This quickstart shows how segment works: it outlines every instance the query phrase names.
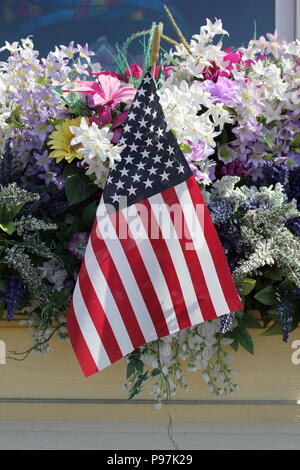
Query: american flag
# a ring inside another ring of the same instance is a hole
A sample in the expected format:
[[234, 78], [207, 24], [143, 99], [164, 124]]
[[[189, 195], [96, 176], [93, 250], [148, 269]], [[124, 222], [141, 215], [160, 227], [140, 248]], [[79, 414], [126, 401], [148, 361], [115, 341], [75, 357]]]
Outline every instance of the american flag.
[[142, 81], [130, 110], [120, 143], [126, 145], [121, 154], [121, 159], [111, 170], [97, 212], [77, 281], [68, 316], [68, 330], [73, 347], [84, 374], [88, 376], [110, 365], [144, 344], [216, 317], [242, 308], [222, 247], [197, 183], [181, 150], [172, 132], [168, 130], [150, 70]]

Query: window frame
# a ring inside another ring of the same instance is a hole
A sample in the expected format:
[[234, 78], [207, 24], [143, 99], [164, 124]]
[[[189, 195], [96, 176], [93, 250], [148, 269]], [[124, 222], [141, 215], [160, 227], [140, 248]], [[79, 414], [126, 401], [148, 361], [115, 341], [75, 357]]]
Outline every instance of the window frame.
[[279, 36], [287, 41], [291, 41], [295, 39], [300, 39], [300, 0], [275, 0], [275, 28]]

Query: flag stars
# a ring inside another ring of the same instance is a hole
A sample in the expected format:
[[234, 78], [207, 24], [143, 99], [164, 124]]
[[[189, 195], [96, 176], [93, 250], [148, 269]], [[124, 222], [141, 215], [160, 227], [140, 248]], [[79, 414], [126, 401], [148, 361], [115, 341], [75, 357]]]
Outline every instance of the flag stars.
[[141, 102], [137, 100], [135, 100], [133, 104], [133, 108], [140, 108]]
[[128, 174], [129, 170], [125, 168], [123, 168], [120, 172], [121, 176], [128, 176]]
[[130, 157], [130, 153], [128, 156], [124, 158], [124, 159], [127, 165], [128, 164], [132, 164], [134, 159], [131, 155]]
[[123, 137], [122, 136], [118, 143], [118, 145], [125, 145], [126, 143], [126, 139]]
[[132, 150], [130, 151], [136, 151], [138, 147], [137, 146], [134, 142], [130, 145], [127, 146]]
[[141, 176], [143, 175], [136, 173], [137, 174], [133, 175], [132, 181], [135, 182], [140, 182]]
[[184, 173], [184, 166], [183, 165], [179, 165], [179, 167], [176, 167], [179, 172], [180, 173]]
[[150, 154], [150, 152], [145, 149], [141, 154], [142, 158], [148, 158]]
[[153, 181], [154, 180], [150, 180], [148, 177], [147, 180], [143, 183], [145, 184], [145, 188], [152, 187]]
[[151, 146], [153, 143], [151, 138], [149, 136], [146, 141], [146, 146]]
[[157, 168], [153, 166], [149, 169], [149, 173], [150, 177], [152, 174], [156, 174], [157, 170]]
[[165, 162], [164, 161], [164, 165], [167, 167], [165, 168], [169, 168], [173, 166], [173, 161], [169, 159]]
[[108, 176], [107, 183], [103, 196], [105, 201], [110, 202], [118, 211], [124, 196], [124, 204], [130, 205], [156, 194], [185, 180], [188, 173], [188, 167], [185, 162], [174, 139], [167, 130], [163, 114], [151, 75], [147, 73], [146, 80], [141, 85], [129, 111], [127, 120], [124, 124], [124, 132], [119, 142], [120, 146], [125, 144], [125, 148], [122, 152], [122, 158], [120, 162], [114, 164]]
[[135, 114], [131, 111], [128, 116], [128, 120], [132, 120], [135, 119], [136, 115], [137, 114]]
[[161, 175], [160, 173], [161, 180], [163, 181], [168, 180], [169, 173], [168, 173], [164, 171]]
[[120, 195], [117, 195], [116, 193], [112, 196], [111, 200], [112, 198], [113, 203], [119, 202]]
[[129, 126], [127, 123], [124, 127], [124, 132], [129, 132], [132, 126]]
[[150, 83], [150, 79], [149, 75], [146, 75], [143, 80], [144, 85], [145, 84], [149, 84]]
[[138, 139], [141, 140], [142, 139], [142, 135], [140, 131], [138, 129], [137, 132], [133, 134], [137, 140]]
[[155, 163], [160, 163], [162, 158], [161, 156], [157, 154], [154, 158], [153, 161]]
[[129, 187], [128, 190], [128, 194], [131, 195], [136, 195], [137, 188], [136, 188], [131, 185], [130, 189]]
[[158, 127], [157, 132], [158, 137], [162, 137], [163, 135], [163, 129], [159, 128]]
[[116, 184], [117, 189], [119, 190], [120, 189], [124, 189], [124, 185], [125, 183], [121, 181], [118, 181]]
[[146, 89], [142, 88], [140, 88], [137, 93], [139, 97], [140, 96], [145, 96]]
[[145, 163], [139, 162], [138, 166], [137, 164], [137, 169], [140, 170], [144, 170], [145, 166]]

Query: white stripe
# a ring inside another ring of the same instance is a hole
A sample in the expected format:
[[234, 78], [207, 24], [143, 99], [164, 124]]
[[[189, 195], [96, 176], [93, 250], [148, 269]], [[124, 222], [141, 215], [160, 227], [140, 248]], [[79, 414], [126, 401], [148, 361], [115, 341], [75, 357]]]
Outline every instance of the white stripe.
[[161, 194], [157, 194], [149, 198], [153, 212], [162, 232], [163, 237], [168, 247], [169, 253], [172, 259], [182, 291], [187, 310], [192, 324], [196, 324], [204, 321], [196, 295], [193, 286], [188, 267], [179, 242], [178, 237], [168, 210]]
[[79, 327], [84, 338], [86, 342], [88, 348], [99, 371], [110, 365], [111, 363], [101, 340], [87, 309], [84, 301], [82, 296], [78, 280], [75, 287], [73, 295], [73, 301], [74, 311]]
[[[147, 307], [141, 294], [140, 289], [134, 276], [120, 241], [118, 238], [112, 223], [105, 210], [104, 212], [103, 206], [96, 212], [100, 211], [100, 216], [97, 216], [98, 228], [103, 236], [103, 239], [112, 258], [119, 274], [140, 327], [146, 342], [152, 341], [157, 339], [156, 331]], [[103, 234], [103, 228], [111, 234], [115, 235], [106, 237]], [[101, 202], [99, 206], [99, 207], [105, 203]]]
[[[174, 187], [181, 204], [182, 209], [185, 215], [185, 220], [192, 238], [195, 243], [195, 250], [202, 268], [210, 296], [216, 311], [217, 315], [221, 315], [230, 311], [223, 292], [216, 270], [208, 245], [196, 212], [194, 206], [189, 190], [185, 182], [184, 182]], [[197, 241], [195, 238], [196, 235]]]
[[92, 245], [91, 240], [89, 240], [85, 254], [85, 262], [87, 271], [91, 282], [109, 323], [112, 329], [117, 342], [123, 355], [124, 356], [134, 349], [121, 315], [110, 289], [106, 279], [105, 279], [95, 255]]
[[146, 268], [162, 308], [170, 334], [177, 332], [179, 327], [174, 307], [167, 284], [156, 255], [150, 242], [142, 221], [139, 216], [138, 212], [135, 205], [132, 205], [127, 208], [122, 210], [122, 212], [128, 224]]

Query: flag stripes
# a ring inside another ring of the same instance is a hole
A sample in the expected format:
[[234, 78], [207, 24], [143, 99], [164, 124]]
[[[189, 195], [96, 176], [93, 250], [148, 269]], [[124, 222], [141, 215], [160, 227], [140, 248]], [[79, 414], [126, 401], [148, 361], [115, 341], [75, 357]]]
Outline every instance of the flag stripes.
[[136, 316], [118, 271], [116, 268], [112, 258], [106, 247], [104, 241], [98, 237], [96, 231], [97, 225], [96, 220], [91, 234], [91, 238], [93, 250], [100, 266], [98, 269], [101, 269], [107, 283], [110, 287], [111, 291], [115, 293], [114, 297], [120, 312], [124, 315], [126, 311], [126, 322], [123, 317], [124, 322], [128, 323], [127, 330], [133, 345], [136, 348], [145, 342], [145, 338], [143, 334]]
[[[73, 330], [81, 330], [82, 336], [79, 342], [73, 346], [79, 358], [84, 350], [83, 370], [86, 375], [93, 373], [95, 368], [101, 370], [147, 342], [176, 332], [182, 329], [239, 308], [241, 304], [231, 296], [229, 283], [231, 276], [224, 256], [212, 256], [212, 248], [216, 250], [214, 230], [208, 211], [204, 211], [204, 221], [197, 217], [196, 203], [206, 208], [198, 187], [195, 195], [195, 181], [192, 176], [187, 181], [122, 210], [112, 216], [105, 214], [96, 218], [79, 276], [79, 282], [75, 289], [73, 303], [76, 305], [68, 319], [68, 326]], [[107, 228], [114, 233], [114, 237], [106, 237]], [[151, 238], [151, 232], [158, 234], [157, 238]], [[175, 206], [177, 211], [176, 217], [172, 211]], [[124, 236], [119, 238], [120, 230]], [[223, 290], [227, 290], [226, 299]], [[228, 306], [227, 297], [231, 300]], [[87, 351], [91, 352], [92, 359]]]
[[71, 342], [85, 375], [88, 376], [104, 368], [145, 344], [210, 319], [242, 308], [222, 247], [197, 183], [173, 133], [168, 131], [152, 74], [149, 70], [143, 79], [133, 103], [119, 143], [125, 144], [120, 161], [115, 161], [106, 182], [77, 281], [67, 321]]
[[[210, 292], [213, 301], [217, 308], [223, 309], [217, 314], [222, 316], [222, 313], [232, 312], [239, 310], [243, 307], [238, 295], [236, 289], [222, 246], [215, 228], [212, 222], [210, 214], [197, 184], [194, 178], [190, 178], [186, 182], [189, 192], [189, 203], [193, 205], [196, 210], [197, 205], [203, 205], [204, 215], [203, 220], [198, 219], [200, 224], [199, 231], [199, 236], [202, 232], [204, 235], [204, 239], [207, 245], [209, 256], [212, 260], [212, 263], [203, 264], [202, 267], [210, 268], [215, 267], [204, 274], [209, 286], [212, 281], [216, 284], [218, 284], [217, 279], [218, 278], [221, 289], [219, 287], [218, 292], [221, 292], [221, 306], [219, 303], [219, 299], [217, 295], [214, 295], [214, 283], [211, 287]], [[200, 228], [205, 220], [204, 226], [200, 232]], [[188, 193], [185, 192], [179, 196], [182, 197]], [[228, 307], [226, 310], [226, 303]]]

